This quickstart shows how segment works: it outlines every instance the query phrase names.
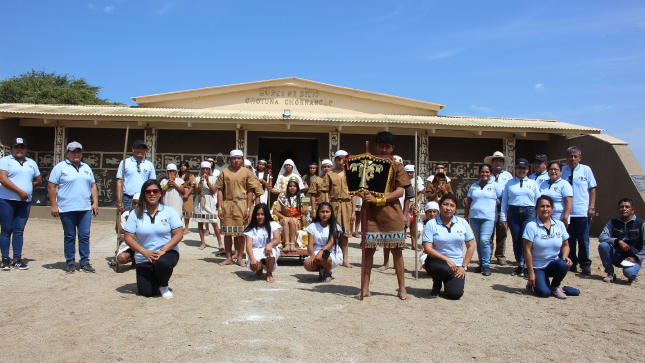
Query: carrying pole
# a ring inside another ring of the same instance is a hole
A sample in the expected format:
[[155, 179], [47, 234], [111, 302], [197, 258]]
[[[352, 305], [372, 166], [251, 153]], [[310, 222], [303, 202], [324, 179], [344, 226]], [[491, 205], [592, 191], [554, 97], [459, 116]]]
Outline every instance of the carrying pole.
[[[361, 268], [361, 284], [359, 298], [362, 301], [364, 297], [364, 290], [365, 276], [366, 266], [365, 262], [366, 256], [366, 234], [367, 232], [366, 223], [369, 206], [369, 203], [363, 203], [361, 209], [361, 247], [362, 251]], [[369, 153], [369, 141], [366, 141], [366, 153]]]
[[[418, 177], [419, 168], [418, 151], [418, 138], [417, 131], [415, 131], [415, 172], [413, 178], [415, 179], [411, 182], [414, 184], [415, 196], [415, 203], [414, 207], [417, 211], [419, 210], [418, 185], [417, 181]], [[410, 228], [414, 231], [415, 237], [414, 235], [412, 239], [414, 252], [415, 252], [415, 279], [418, 279], [418, 244], [417, 237], [419, 234], [417, 229], [418, 227], [418, 214], [414, 219], [414, 228]]]
[[[128, 141], [129, 131], [129, 125], [127, 125], [125, 139], [122, 162], [121, 174], [122, 176], [121, 182], [120, 199], [119, 199], [123, 205], [123, 200], [125, 184], [125, 172], [126, 154]], [[120, 229], [121, 229], [120, 222], [121, 212], [120, 214], [119, 209], [117, 205], [116, 213], [116, 217], [117, 251], [118, 251], [120, 243], [119, 239]], [[119, 269], [119, 264], [115, 254], [115, 261], [116, 273]]]

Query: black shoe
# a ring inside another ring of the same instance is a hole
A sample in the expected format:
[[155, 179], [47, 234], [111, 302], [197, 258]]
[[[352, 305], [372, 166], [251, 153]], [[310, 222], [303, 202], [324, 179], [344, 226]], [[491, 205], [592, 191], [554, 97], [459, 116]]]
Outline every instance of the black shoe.
[[3, 258], [0, 266], [0, 270], [10, 271], [9, 270], [11, 269], [11, 259], [9, 258]]
[[638, 278], [636, 277], [632, 279], [628, 279], [628, 283], [632, 285], [636, 284], [638, 282]]
[[586, 267], [581, 267], [581, 274], [584, 275], [591, 275], [591, 270], [590, 266], [584, 266]]
[[87, 264], [80, 267], [80, 271], [90, 273], [95, 273], [95, 269], [90, 265], [92, 264]]
[[65, 271], [66, 269], [66, 272], [70, 274], [75, 272], [76, 271], [75, 264], [69, 264], [71, 265], [67, 265]]
[[523, 268], [523, 272], [522, 277], [523, 275], [525, 279], [528, 279], [528, 275], [529, 276], [527, 268]]
[[524, 276], [524, 272], [522, 267], [520, 266], [519, 266], [512, 272], [512, 276], [517, 276], [522, 277]]
[[491, 274], [491, 272], [490, 267], [482, 267], [481, 272], [483, 276], [490, 276]]
[[23, 262], [21, 258], [19, 258], [12, 261], [12, 268], [20, 270], [25, 270], [29, 269], [29, 266], [25, 263]]
[[429, 298], [432, 299], [439, 297], [440, 290], [436, 290], [436, 292], [433, 288], [433, 290], [431, 290]]
[[475, 268], [474, 271], [475, 273], [479, 273], [483, 272], [483, 268], [480, 266], [479, 266]]
[[578, 271], [577, 266], [575, 265], [573, 265], [569, 267], [569, 272], [577, 273]]

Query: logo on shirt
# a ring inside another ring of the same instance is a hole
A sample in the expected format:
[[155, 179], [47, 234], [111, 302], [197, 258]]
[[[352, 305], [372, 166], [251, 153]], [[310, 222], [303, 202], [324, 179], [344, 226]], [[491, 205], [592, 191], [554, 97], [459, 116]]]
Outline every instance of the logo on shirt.
[[464, 231], [460, 230], [457, 230], [457, 234], [461, 236], [463, 233], [464, 235]]
[[485, 189], [488, 191], [491, 191], [493, 189], [489, 187], [490, 188]]
[[86, 175], [89, 175], [89, 171], [86, 170], [84, 171]]
[[587, 179], [587, 178], [583, 176], [579, 176], [577, 179], [582, 182], [582, 181], [586, 181]]
[[554, 187], [554, 190], [557, 191], [559, 190], [559, 187], [555, 186], [557, 187]]
[[166, 226], [168, 224], [168, 220], [166, 219], [161, 219], [161, 222], [163, 226]]

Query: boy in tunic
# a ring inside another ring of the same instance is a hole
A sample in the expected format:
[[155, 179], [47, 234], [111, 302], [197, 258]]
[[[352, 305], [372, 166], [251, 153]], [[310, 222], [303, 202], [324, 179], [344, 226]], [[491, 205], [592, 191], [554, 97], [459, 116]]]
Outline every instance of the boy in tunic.
[[[254, 196], [258, 199], [262, 193], [262, 188], [256, 188], [259, 184], [254, 174], [243, 166], [243, 152], [239, 150], [233, 150], [230, 154], [230, 166], [222, 171], [217, 179], [215, 186], [218, 191], [218, 200], [220, 203], [218, 214], [222, 225], [222, 231], [225, 236], [225, 240], [226, 260], [219, 265], [228, 265], [233, 264], [233, 258], [237, 258], [237, 264], [242, 267], [246, 266], [243, 259], [244, 243], [244, 239], [242, 235], [245, 227], [248, 223], [252, 204]], [[232, 256], [233, 238], [235, 239], [235, 257]]]
[[[405, 235], [402, 210], [398, 199], [403, 195], [405, 187], [411, 184], [410, 180], [401, 163], [392, 160], [392, 169], [385, 197], [379, 198], [370, 193], [362, 195], [366, 216], [365, 261], [363, 293], [365, 298], [371, 296], [369, 286], [374, 254], [377, 247], [389, 248], [392, 254], [399, 287], [398, 297], [402, 300], [410, 300], [405, 287], [404, 264], [402, 253], [402, 249], [405, 245]], [[388, 131], [381, 131], [376, 136], [376, 154], [381, 157], [391, 155], [395, 146], [395, 136]]]
[[321, 164], [320, 176], [313, 181], [309, 187], [309, 191], [311, 204], [311, 219], [314, 220], [316, 216], [316, 212], [318, 207], [320, 203], [326, 201], [324, 193], [320, 189], [325, 176], [332, 168], [332, 162], [328, 159], [324, 159]]
[[351, 234], [351, 226], [355, 219], [356, 198], [349, 195], [346, 183], [345, 174], [345, 163], [344, 158], [349, 154], [343, 150], [338, 150], [335, 155], [335, 164], [331, 172], [327, 173], [323, 179], [322, 185], [320, 189], [326, 196], [326, 201], [333, 206], [336, 219], [343, 229], [341, 235], [339, 243], [343, 254], [343, 261], [342, 266], [349, 268], [354, 268], [348, 261], [348, 238]]

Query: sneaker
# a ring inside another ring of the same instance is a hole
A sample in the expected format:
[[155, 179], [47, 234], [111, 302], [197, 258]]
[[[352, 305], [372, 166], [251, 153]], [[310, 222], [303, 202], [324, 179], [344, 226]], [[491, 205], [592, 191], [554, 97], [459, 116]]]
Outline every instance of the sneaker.
[[21, 270], [25, 270], [29, 269], [29, 266], [25, 263], [23, 262], [21, 258], [20, 258], [13, 260], [12, 265], [12, 267], [15, 269]]
[[524, 271], [523, 267], [519, 266], [511, 273], [513, 277], [514, 276], [518, 276], [523, 277], [524, 275]]
[[616, 275], [612, 273], [613, 274], [606, 274], [608, 275], [604, 278], [603, 279], [604, 282], [612, 283], [616, 281]]
[[476, 273], [482, 273], [483, 271], [483, 267], [479, 266], [475, 268], [474, 271]]
[[11, 259], [9, 258], [3, 258], [0, 267], [1, 270], [9, 271], [11, 268]]
[[497, 260], [498, 265], [503, 266], [507, 264], [507, 262], [505, 258], [503, 257], [498, 257]]
[[435, 298], [439, 297], [439, 295], [440, 291], [438, 290], [434, 291], [436, 290], [431, 290], [429, 298], [431, 299], [435, 299]]
[[523, 274], [522, 276], [526, 279], [528, 279], [529, 273], [528, 275], [528, 270], [527, 268], [523, 268]]
[[585, 266], [587, 267], [581, 267], [581, 274], [584, 275], [591, 275], [591, 270], [590, 266]]
[[490, 267], [486, 266], [484, 266], [481, 268], [481, 272], [483, 276], [490, 276], [491, 274], [491, 272]]
[[67, 265], [65, 270], [66, 270], [67, 273], [71, 273], [70, 274], [75, 272], [76, 270], [75, 266], [74, 264], [70, 264], [68, 265]]
[[162, 298], [167, 299], [171, 299], [173, 298], [173, 294], [172, 293], [167, 286], [165, 287], [160, 287], [159, 290], [160, 293]]
[[80, 267], [80, 271], [90, 273], [95, 273], [96, 270], [90, 265], [92, 264], [87, 264]]
[[556, 287], [558, 288], [552, 288], [552, 295], [559, 299], [566, 299], [567, 297], [565, 293], [563, 291], [561, 287]]
[[534, 292], [534, 288], [531, 286], [529, 282], [527, 282], [526, 287], [527, 290], [531, 292]]
[[577, 273], [578, 271], [577, 266], [575, 265], [573, 265], [569, 267], [569, 272]]
[[638, 282], [638, 278], [636, 277], [632, 279], [628, 279], [628, 283], [632, 284], [632, 285]]

